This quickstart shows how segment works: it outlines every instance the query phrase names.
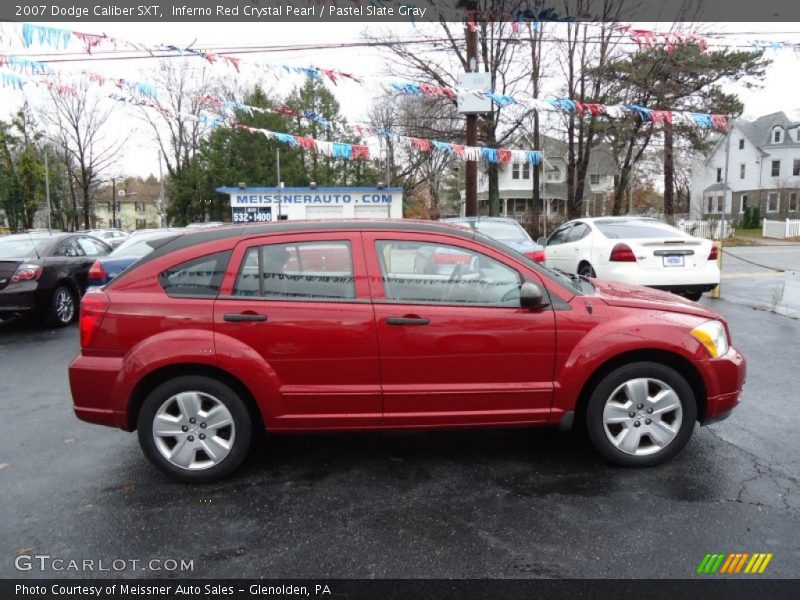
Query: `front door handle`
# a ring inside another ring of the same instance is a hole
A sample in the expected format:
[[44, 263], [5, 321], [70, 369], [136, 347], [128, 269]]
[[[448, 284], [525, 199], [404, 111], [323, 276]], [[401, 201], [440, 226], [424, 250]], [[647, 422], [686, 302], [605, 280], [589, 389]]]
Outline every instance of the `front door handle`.
[[268, 320], [267, 315], [255, 313], [229, 313], [223, 315], [223, 320], [227, 322], [263, 322]]
[[429, 324], [430, 320], [426, 318], [412, 317], [387, 317], [387, 324], [392, 325], [425, 325]]

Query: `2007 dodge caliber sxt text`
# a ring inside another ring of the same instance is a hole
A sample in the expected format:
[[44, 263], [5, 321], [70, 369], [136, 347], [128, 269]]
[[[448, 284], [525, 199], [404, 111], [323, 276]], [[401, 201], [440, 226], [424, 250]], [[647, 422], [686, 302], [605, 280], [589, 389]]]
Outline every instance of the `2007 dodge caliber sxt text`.
[[745, 377], [745, 359], [731, 344], [727, 323], [715, 312], [680, 297], [642, 287], [563, 276], [475, 232], [450, 226], [406, 221], [335, 221], [222, 227], [158, 240], [156, 249], [105, 287], [85, 294], [80, 319], [81, 353], [68, 368], [75, 412], [81, 420], [137, 431], [143, 451], [156, 467], [181, 481], [204, 482], [228, 475], [243, 462], [256, 432], [293, 432], [542, 425], [584, 426], [596, 449], [612, 462], [627, 466], [653, 466], [674, 457], [690, 439], [695, 425], [725, 418], [738, 403]]

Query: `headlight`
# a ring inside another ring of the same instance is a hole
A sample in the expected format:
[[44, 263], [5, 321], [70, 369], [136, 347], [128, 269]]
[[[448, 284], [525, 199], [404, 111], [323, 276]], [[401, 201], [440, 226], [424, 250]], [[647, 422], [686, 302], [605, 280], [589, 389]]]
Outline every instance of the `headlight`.
[[700, 342], [708, 351], [712, 357], [718, 357], [723, 355], [727, 352], [729, 345], [726, 330], [722, 323], [713, 319], [691, 330], [692, 336]]

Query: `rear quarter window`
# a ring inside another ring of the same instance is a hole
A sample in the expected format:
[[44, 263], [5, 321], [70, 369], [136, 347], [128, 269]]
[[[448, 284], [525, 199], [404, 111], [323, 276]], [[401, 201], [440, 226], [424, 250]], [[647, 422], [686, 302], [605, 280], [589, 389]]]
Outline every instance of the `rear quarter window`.
[[231, 252], [227, 251], [209, 255], [187, 261], [165, 270], [158, 275], [159, 283], [167, 294], [172, 297], [187, 297], [214, 298], [218, 295]]

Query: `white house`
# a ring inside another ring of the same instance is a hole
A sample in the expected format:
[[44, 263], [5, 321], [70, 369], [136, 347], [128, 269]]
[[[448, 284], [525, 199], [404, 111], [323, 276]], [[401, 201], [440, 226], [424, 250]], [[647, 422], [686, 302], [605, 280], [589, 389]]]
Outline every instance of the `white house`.
[[739, 220], [748, 207], [759, 206], [762, 216], [771, 219], [800, 218], [800, 122], [793, 122], [781, 111], [750, 121], [737, 120], [733, 122], [729, 134], [718, 140], [709, 155], [695, 161], [692, 167], [691, 188], [691, 211], [693, 216], [707, 218], [720, 218], [723, 212], [735, 221]]
[[[555, 218], [566, 216], [566, 202], [567, 144], [558, 139], [542, 135], [540, 139], [540, 148], [545, 160], [543, 164], [537, 167], [526, 164], [514, 163], [500, 166], [499, 179], [500, 210], [502, 215], [514, 218], [524, 224], [530, 224], [534, 214]], [[584, 206], [594, 214], [601, 212], [602, 201], [608, 198], [613, 193], [616, 168], [609, 150], [599, 145], [591, 151], [587, 176], [587, 187], [584, 192]], [[488, 177], [484, 169], [479, 173], [478, 190], [479, 214], [488, 214]], [[533, 175], [533, 168], [540, 168], [540, 197], [542, 204], [536, 207], [532, 207]]]

